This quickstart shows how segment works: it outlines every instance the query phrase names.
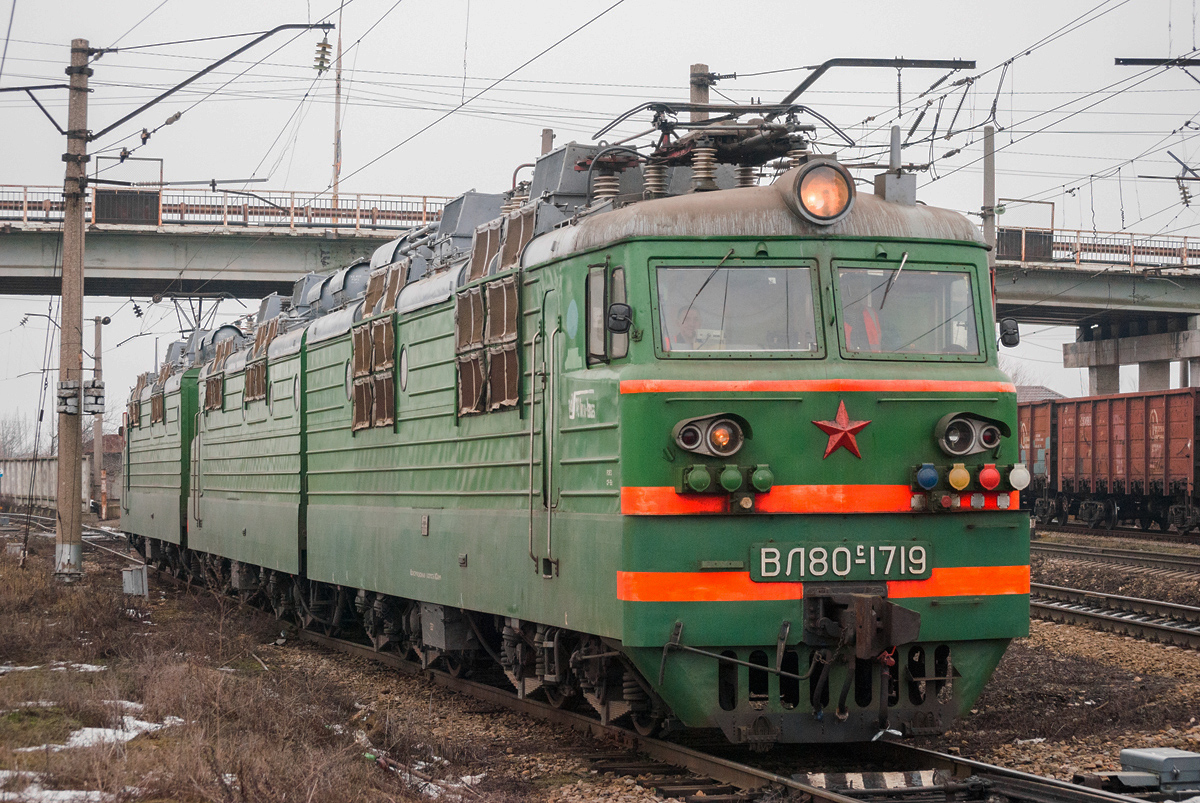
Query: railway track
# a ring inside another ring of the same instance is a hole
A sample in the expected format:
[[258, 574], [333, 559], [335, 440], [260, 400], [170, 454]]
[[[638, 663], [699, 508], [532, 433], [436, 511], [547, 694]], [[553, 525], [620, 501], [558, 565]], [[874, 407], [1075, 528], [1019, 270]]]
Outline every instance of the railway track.
[[1038, 533], [1054, 533], [1087, 535], [1097, 537], [1109, 537], [1172, 543], [1200, 544], [1200, 534], [1183, 534], [1171, 531], [1151, 531], [1133, 527], [1098, 527], [1094, 528], [1075, 523], [1057, 524], [1034, 525], [1034, 530]]
[[1144, 552], [1140, 550], [1077, 544], [1066, 544], [1034, 541], [1031, 545], [1031, 552], [1049, 557], [1058, 557], [1092, 562], [1123, 565], [1165, 570], [1172, 573], [1189, 574], [1200, 574], [1200, 556], [1179, 555], [1164, 553]]
[[1031, 613], [1038, 617], [1064, 623], [1082, 624], [1110, 632], [1188, 648], [1200, 648], [1200, 608], [1163, 602], [1039, 584], [1031, 584]]
[[758, 800], [771, 791], [798, 793], [797, 799], [827, 803], [860, 803], [864, 801], [963, 801], [1029, 803], [1129, 803], [1132, 798], [893, 742], [881, 741], [855, 746], [854, 768], [846, 769], [846, 752], [831, 745], [839, 769], [834, 773], [812, 769], [811, 746], [780, 745], [767, 757], [753, 763], [713, 754], [744, 751], [727, 745], [712, 752], [663, 739], [640, 736], [635, 731], [599, 721], [592, 716], [562, 709], [534, 699], [520, 699], [509, 690], [432, 669], [421, 669], [419, 665], [395, 654], [378, 653], [368, 646], [300, 629], [300, 638], [341, 652], [375, 660], [409, 674], [422, 675], [440, 686], [526, 715], [601, 736], [618, 737], [628, 746], [628, 754], [594, 756], [591, 766], [599, 771], [638, 777], [637, 783], [663, 796], [678, 797], [693, 803]]
[[[762, 757], [718, 740], [691, 739], [695, 745], [642, 736], [633, 730], [532, 698], [520, 698], [511, 689], [427, 667], [396, 653], [378, 652], [368, 645], [297, 628], [298, 638], [343, 653], [371, 660], [489, 704], [602, 737], [616, 738], [628, 748], [625, 752], [591, 756], [593, 770], [635, 777], [638, 784], [661, 795], [697, 803], [792, 799], [813, 803], [930, 803], [950, 800], [983, 803], [1130, 803], [1133, 798], [884, 740], [854, 746], [853, 752], [839, 745], [825, 746], [824, 752], [805, 745], [780, 745]], [[180, 585], [184, 583], [158, 571], [156, 577]], [[824, 756], [837, 771], [822, 771]]]

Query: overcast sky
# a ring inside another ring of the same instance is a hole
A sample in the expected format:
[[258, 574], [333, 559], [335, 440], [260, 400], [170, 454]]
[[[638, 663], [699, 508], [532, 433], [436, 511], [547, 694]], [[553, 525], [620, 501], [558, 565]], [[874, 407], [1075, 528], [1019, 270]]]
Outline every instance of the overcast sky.
[[[646, 99], [686, 99], [689, 64], [702, 61], [722, 75], [712, 99], [777, 101], [808, 74], [803, 68], [839, 56], [975, 59], [979, 67], [950, 76], [924, 95], [945, 73], [911, 69], [898, 76], [889, 69], [832, 70], [801, 98], [856, 139], [858, 149], [838, 148], [828, 129], [819, 130], [819, 148], [847, 160], [877, 155], [897, 117], [907, 133], [925, 108], [904, 160], [933, 166], [918, 182], [921, 201], [966, 212], [979, 211], [982, 191], [981, 126], [996, 107], [999, 196], [1051, 201], [1058, 227], [1184, 234], [1195, 231], [1196, 211], [1183, 205], [1175, 182], [1137, 178], [1179, 172], [1167, 149], [1193, 165], [1200, 161], [1200, 81], [1178, 69], [1116, 67], [1113, 58], [1195, 55], [1198, 31], [1196, 0], [1012, 1], [1001, 4], [950, 2], [701, 2], [485, 0], [351, 0], [343, 5], [343, 192], [454, 195], [471, 188], [494, 192], [509, 188], [513, 169], [537, 155], [541, 129], [554, 128], [558, 142], [586, 141], [609, 120]], [[154, 129], [178, 111], [183, 117], [155, 133], [134, 155], [161, 160], [167, 181], [266, 178], [260, 188], [317, 192], [327, 188], [332, 177], [334, 72], [318, 75], [312, 65], [320, 32], [279, 33], [91, 146], [99, 155], [137, 146], [142, 127]], [[230, 39], [174, 44], [180, 40], [262, 31], [281, 24], [337, 20], [338, 3], [325, 0], [54, 2], [0, 0], [0, 26], [12, 20], [0, 86], [63, 82], [71, 38], [87, 38], [93, 47], [137, 48], [107, 54], [93, 64], [89, 126], [97, 131], [248, 40]], [[84, 316], [110, 315], [105, 363], [110, 408], [120, 410], [132, 381], [179, 332], [170, 303], [88, 298]], [[0, 94], [0, 184], [62, 185], [64, 141], [25, 95]], [[23, 312], [56, 313], [46, 297], [0, 297], [0, 411], [35, 411], [47, 332], [44, 317], [19, 325]], [[1072, 395], [1087, 390], [1083, 372], [1061, 369], [1061, 344], [1073, 331], [1027, 326], [1016, 358], [1029, 377]], [[1049, 206], [1010, 204], [1000, 225], [1049, 225]], [[140, 181], [157, 175], [158, 165], [101, 163], [110, 178]], [[46, 92], [45, 105], [65, 125], [65, 92]], [[645, 128], [643, 118], [607, 136], [613, 140]], [[221, 310], [227, 320], [247, 311], [228, 301]], [[1124, 369], [1123, 390], [1133, 390], [1135, 369]], [[943, 139], [953, 116], [956, 135]], [[936, 118], [939, 136], [927, 142]]]

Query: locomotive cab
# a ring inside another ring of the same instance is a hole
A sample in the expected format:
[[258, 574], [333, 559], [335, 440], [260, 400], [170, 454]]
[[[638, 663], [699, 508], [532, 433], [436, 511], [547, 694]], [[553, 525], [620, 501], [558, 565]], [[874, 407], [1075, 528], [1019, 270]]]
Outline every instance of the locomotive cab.
[[[887, 727], [910, 733], [937, 733], [969, 708], [1011, 638], [1028, 631], [1028, 530], [1016, 497], [1029, 477], [1015, 450], [1015, 389], [998, 368], [985, 248], [973, 225], [955, 213], [852, 194], [832, 221], [815, 222], [795, 196], [806, 171], [801, 167], [769, 185], [650, 200], [597, 215], [531, 242], [523, 260], [529, 268], [564, 253], [563, 288], [586, 308], [587, 325], [574, 332], [567, 307], [559, 394], [569, 415], [611, 420], [619, 429], [622, 556], [615, 587], [622, 607], [620, 640], [664, 707], [687, 726], [719, 726], [733, 742], [868, 740]], [[594, 488], [595, 477], [564, 455], [598, 451], [564, 426], [551, 460], [564, 496]]]

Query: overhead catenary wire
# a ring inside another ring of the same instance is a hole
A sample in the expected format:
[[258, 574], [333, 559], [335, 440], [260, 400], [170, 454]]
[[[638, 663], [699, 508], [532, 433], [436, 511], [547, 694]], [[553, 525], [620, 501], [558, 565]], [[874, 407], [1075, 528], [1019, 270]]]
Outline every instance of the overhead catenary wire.
[[162, 1], [124, 33], [116, 39], [108, 49], [113, 49], [123, 39], [139, 27], [170, 1], [168, 0], [160, 0]]
[[[435, 126], [519, 71], [551, 51], [625, 2], [625, 0], [618, 0], [611, 5], [536, 54], [465, 101], [441, 115], [437, 118], [347, 175], [345, 181], [361, 172], [397, 150], [401, 147]], [[330, 188], [328, 187], [315, 197], [319, 197]]]
[[[995, 148], [997, 152], [1040, 133], [1077, 115], [1084, 110], [1075, 110], [1065, 114], [1062, 118], [1056, 120], [1040, 128], [1024, 134], [1009, 144], [1002, 144]], [[1133, 86], [1139, 85], [1156, 77], [1160, 71], [1167, 68], [1154, 67], [1129, 77], [1124, 78], [1103, 88], [1107, 90], [1129, 81], [1136, 81]], [[1092, 97], [1103, 90], [1096, 90], [1042, 112], [1032, 115], [1019, 123], [1024, 125], [1034, 120], [1059, 111], [1072, 104]], [[982, 161], [984, 156], [980, 156], [965, 165], [954, 168], [933, 181], [935, 181], [958, 172], [968, 165], [972, 165]], [[1084, 109], [1103, 103], [1120, 94], [1119, 92], [1111, 95], [1105, 95]]]

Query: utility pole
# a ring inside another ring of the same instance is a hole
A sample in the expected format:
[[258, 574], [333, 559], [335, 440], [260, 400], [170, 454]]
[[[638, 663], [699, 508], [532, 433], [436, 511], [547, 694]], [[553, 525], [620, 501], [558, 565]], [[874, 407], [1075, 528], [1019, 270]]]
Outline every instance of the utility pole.
[[992, 276], [994, 302], [994, 276], [996, 256], [996, 199], [994, 126], [986, 126], [984, 130], [984, 176], [982, 217], [984, 229], [984, 238], [990, 249], [988, 253], [988, 260], [989, 270]]
[[[712, 84], [713, 80], [707, 64], [698, 63], [691, 65], [689, 81], [690, 89], [690, 102], [694, 104], [709, 104], [709, 88]], [[707, 111], [691, 111], [689, 120], [694, 123], [709, 120], [709, 115]]]
[[55, 577], [69, 581], [82, 576], [81, 502], [82, 496], [82, 424], [80, 416], [82, 404], [82, 304], [84, 284], [83, 272], [87, 146], [88, 80], [93, 71], [88, 67], [89, 41], [84, 39], [73, 39], [71, 49], [71, 65], [66, 71], [69, 77], [69, 98], [66, 154], [62, 157], [65, 163], [62, 283], [62, 314], [60, 331], [57, 499]]
[[[100, 500], [102, 487], [102, 475], [104, 464], [103, 427], [103, 413], [94, 414], [93, 425], [93, 475], [92, 479], [93, 491], [91, 498]], [[93, 379], [98, 382], [102, 381], [102, 327], [106, 321], [103, 317], [97, 315], [94, 319], [94, 326]]]
[[337, 53], [335, 67], [335, 103], [334, 126], [334, 149], [332, 195], [334, 211], [334, 224], [337, 225], [337, 210], [339, 202], [339, 182], [342, 157], [341, 128], [341, 91], [342, 69], [342, 5], [339, 5], [339, 11]]
[[[280, 25], [262, 34], [97, 132], [88, 130], [88, 78], [93, 74], [88, 64], [89, 56], [105, 52], [91, 50], [87, 39], [72, 39], [71, 64], [67, 69], [69, 96], [67, 131], [67, 153], [62, 157], [65, 164], [62, 281], [62, 313], [60, 336], [57, 436], [58, 471], [57, 476], [55, 576], [68, 582], [82, 576], [82, 414], [94, 412], [84, 404], [82, 333], [82, 311], [84, 284], [84, 251], [87, 143], [103, 136], [264, 40], [284, 30], [319, 28], [327, 32], [333, 27], [330, 23]], [[87, 396], [102, 414], [102, 389], [89, 384]], [[7, 87], [0, 91], [31, 90], [53, 87]], [[178, 112], [164, 123], [174, 123], [182, 114]], [[38, 103], [43, 112], [53, 121], [53, 117]]]

